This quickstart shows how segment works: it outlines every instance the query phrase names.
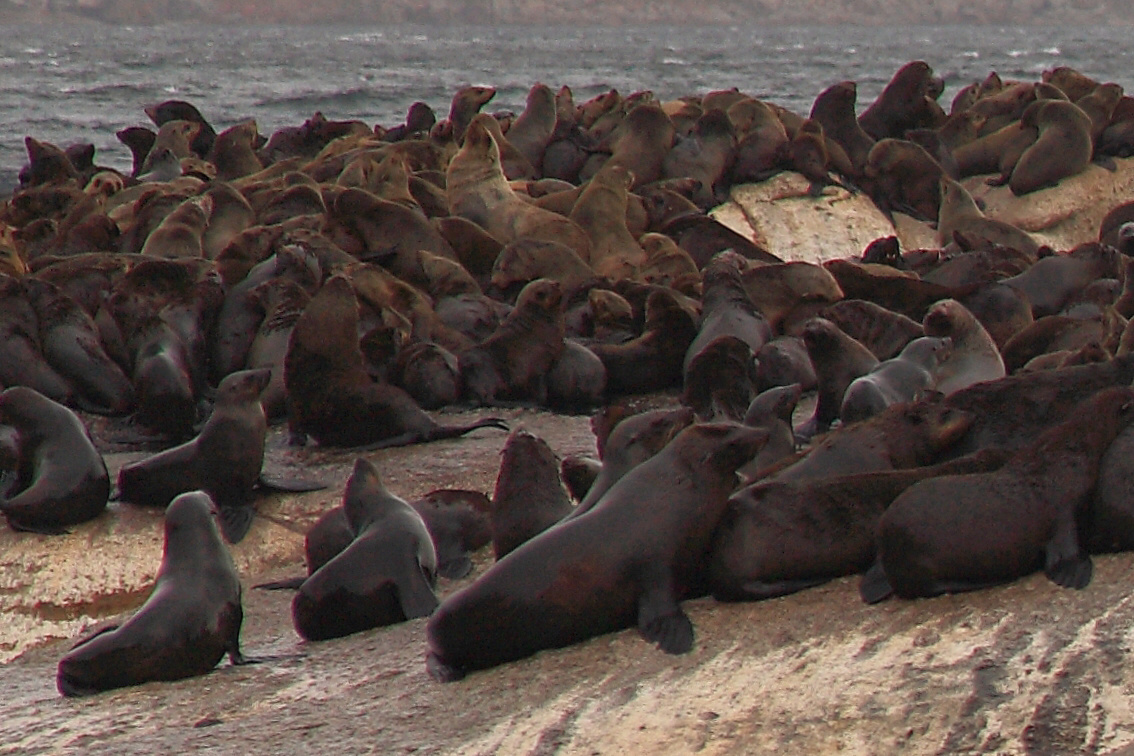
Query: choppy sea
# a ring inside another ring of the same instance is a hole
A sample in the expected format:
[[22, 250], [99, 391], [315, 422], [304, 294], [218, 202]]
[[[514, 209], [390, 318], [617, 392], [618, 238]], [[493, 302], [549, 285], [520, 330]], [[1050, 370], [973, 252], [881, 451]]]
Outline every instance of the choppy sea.
[[411, 102], [422, 99], [443, 115], [455, 90], [469, 84], [489, 84], [499, 92], [487, 109], [522, 111], [527, 91], [534, 82], [571, 86], [577, 103], [614, 87], [625, 93], [648, 88], [664, 99], [733, 86], [806, 114], [815, 96], [830, 84], [849, 78], [858, 82], [860, 109], [869, 104], [899, 66], [912, 59], [925, 59], [946, 82], [945, 106], [959, 88], [996, 70], [1002, 77], [1036, 80], [1044, 69], [1064, 64], [1130, 89], [1134, 82], [1134, 57], [1125, 28], [902, 27], [898, 28], [621, 27], [617, 28], [420, 26], [354, 27], [220, 27], [177, 24], [157, 27], [73, 26], [12, 26], [0, 28], [0, 192], [11, 187], [26, 158], [23, 141], [28, 134], [64, 147], [75, 142], [94, 142], [100, 164], [127, 170], [130, 152], [113, 135], [124, 126], [148, 124], [143, 106], [171, 98], [191, 100], [218, 130], [252, 117], [263, 134], [301, 123], [318, 110], [331, 119], [356, 119], [387, 126], [401, 123]]

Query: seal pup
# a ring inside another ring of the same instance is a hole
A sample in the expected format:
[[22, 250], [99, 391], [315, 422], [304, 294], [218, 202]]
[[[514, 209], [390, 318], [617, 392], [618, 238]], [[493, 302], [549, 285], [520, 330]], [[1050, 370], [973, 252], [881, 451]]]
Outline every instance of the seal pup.
[[559, 524], [521, 546], [493, 566], [467, 588], [446, 598], [427, 624], [428, 672], [442, 682], [458, 680], [471, 670], [487, 668], [534, 654], [539, 650], [566, 646], [597, 635], [635, 626], [644, 638], [668, 653], [686, 653], [693, 647], [693, 626], [677, 602], [697, 592], [703, 577], [703, 560], [713, 532], [736, 481], [735, 469], [756, 453], [766, 438], [764, 431], [731, 424], [698, 424], [685, 429], [660, 453], [631, 471], [588, 513]]
[[501, 462], [492, 499], [491, 521], [493, 549], [497, 560], [569, 515], [573, 509], [560, 478], [558, 458], [545, 440], [524, 429], [516, 429], [509, 436], [501, 453]]
[[59, 661], [56, 680], [58, 690], [65, 696], [80, 696], [161, 679], [167, 681], [202, 675], [212, 670], [227, 652], [232, 665], [245, 663], [238, 644], [243, 615], [239, 577], [213, 520], [211, 499], [202, 491], [179, 494], [165, 511], [163, 555], [153, 591], [141, 608], [121, 626], [108, 627], [80, 641]]
[[1098, 476], [1100, 459], [1118, 434], [1134, 419], [1134, 391], [1124, 386], [1106, 389], [1078, 406], [1069, 420], [1046, 430], [1031, 444], [1018, 451], [996, 472], [944, 476], [921, 482], [903, 492], [884, 513], [878, 525], [878, 556], [874, 567], [864, 577], [859, 590], [864, 600], [872, 604], [893, 594], [907, 598], [973, 590], [1019, 578], [1039, 568], [1057, 585], [1080, 589], [1089, 583], [1093, 569], [1089, 554], [1081, 547], [1076, 520], [1084, 515]]
[[429, 615], [437, 605], [434, 587], [437, 565], [436, 551], [421, 515], [403, 500], [386, 489], [374, 464], [363, 457], [358, 457], [343, 494], [343, 512], [354, 537], [349, 546], [320, 567], [303, 582], [292, 602], [293, 621], [297, 632], [306, 640], [323, 640]]
[[796, 429], [796, 435], [805, 440], [827, 429], [838, 418], [845, 391], [856, 378], [866, 374], [879, 364], [878, 359], [864, 346], [843, 332], [829, 320], [817, 317], [809, 320], [803, 330], [803, 340], [815, 369], [818, 385], [818, 395], [814, 414], [804, 425]]
[[802, 392], [801, 384], [793, 383], [767, 389], [753, 398], [743, 417], [743, 424], [766, 430], [769, 435], [769, 440], [755, 458], [740, 468], [739, 473], [749, 480], [759, 479], [778, 462], [796, 451], [796, 440], [792, 424], [792, 418]]
[[0, 392], [0, 422], [16, 429], [19, 450], [15, 481], [0, 497], [0, 511], [13, 529], [40, 533], [59, 534], [70, 526], [96, 518], [106, 506], [111, 491], [106, 465], [94, 445], [86, 428], [74, 412], [31, 388], [16, 386]]
[[248, 532], [254, 513], [251, 503], [253, 489], [260, 477], [263, 460], [267, 423], [259, 397], [271, 378], [271, 370], [262, 369], [233, 372], [223, 380], [218, 388], [213, 412], [196, 437], [182, 444], [121, 468], [118, 477], [119, 499], [144, 506], [165, 506], [174, 496], [187, 490], [201, 489], [210, 494], [219, 509], [222, 530], [230, 543], [238, 543]]
[[854, 422], [876, 414], [892, 404], [913, 400], [920, 392], [934, 389], [941, 365], [950, 359], [953, 341], [948, 337], [940, 338], [927, 336], [912, 340], [897, 357], [879, 363], [868, 373], [852, 381], [845, 391], [839, 413], [840, 419], [845, 423]]
[[946, 299], [935, 303], [928, 311], [923, 320], [923, 328], [927, 336], [948, 337], [952, 340], [952, 349], [948, 358], [938, 368], [936, 389], [947, 396], [975, 383], [997, 379], [1006, 375], [1005, 365], [999, 349], [983, 326], [967, 308], [956, 300]]

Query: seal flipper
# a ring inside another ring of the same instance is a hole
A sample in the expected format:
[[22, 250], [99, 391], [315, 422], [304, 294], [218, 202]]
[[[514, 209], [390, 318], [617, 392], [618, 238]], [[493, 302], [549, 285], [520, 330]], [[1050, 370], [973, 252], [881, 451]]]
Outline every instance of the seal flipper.
[[269, 590], [297, 590], [307, 578], [305, 575], [296, 577], [253, 585], [252, 589]]
[[1058, 526], [1053, 537], [1045, 546], [1045, 560], [1044, 573], [1053, 582], [1063, 587], [1078, 589], [1085, 588], [1090, 582], [1093, 571], [1093, 564], [1089, 554], [1080, 547], [1076, 530], [1073, 523]]
[[473, 566], [471, 560], [468, 555], [463, 553], [445, 558], [444, 559], [439, 552], [438, 557], [438, 567], [437, 574], [441, 577], [452, 580], [460, 579], [468, 575], [471, 571]]
[[876, 560], [874, 564], [863, 575], [860, 581], [859, 590], [862, 600], [868, 604], [878, 603], [893, 596], [894, 590], [885, 572], [880, 560]]
[[321, 481], [261, 471], [258, 481], [258, 485], [261, 489], [289, 493], [301, 493], [324, 490], [329, 487], [327, 483]]
[[396, 585], [399, 603], [407, 620], [430, 616], [439, 603], [428, 581], [415, 560], [408, 580], [399, 580]]
[[237, 544], [245, 537], [251, 525], [255, 515], [255, 510], [251, 504], [220, 506], [218, 520], [223, 535], [226, 541], [231, 544]]
[[641, 635], [648, 641], [656, 644], [661, 650], [671, 654], [682, 654], [691, 651], [694, 638], [694, 630], [691, 622], [678, 605], [672, 589], [672, 581], [667, 575], [664, 580], [650, 581], [638, 601], [638, 628]]
[[427, 673], [435, 680], [442, 683], [456, 682], [463, 679], [467, 673], [464, 670], [450, 665], [442, 661], [435, 652], [431, 652], [427, 655], [426, 662]]

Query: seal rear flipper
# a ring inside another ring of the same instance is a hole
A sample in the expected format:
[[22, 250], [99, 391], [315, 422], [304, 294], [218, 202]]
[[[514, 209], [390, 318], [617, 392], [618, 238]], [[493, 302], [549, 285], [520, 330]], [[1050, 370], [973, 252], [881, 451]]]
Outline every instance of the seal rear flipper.
[[862, 576], [859, 587], [860, 596], [865, 603], [872, 604], [881, 602], [893, 596], [894, 590], [888, 578], [880, 561], [876, 561]]
[[3, 511], [10, 527], [15, 531], [33, 533], [43, 535], [66, 535], [71, 532], [64, 527], [48, 524], [23, 521], [12, 515]]
[[671, 654], [681, 654], [689, 652], [692, 648], [694, 637], [694, 630], [691, 622], [678, 605], [673, 593], [670, 580], [649, 588], [640, 596], [638, 604], [638, 628], [641, 635], [648, 641], [656, 644], [661, 650]]
[[255, 515], [255, 509], [249, 504], [219, 507], [219, 523], [225, 539], [229, 544], [237, 544], [245, 537], [251, 525]]
[[1080, 547], [1077, 528], [1072, 518], [1066, 518], [1056, 528], [1053, 537], [1044, 547], [1044, 573], [1053, 582], [1063, 587], [1078, 589], [1084, 588], [1090, 583], [1093, 567], [1090, 555]]
[[260, 488], [278, 492], [293, 493], [302, 493], [328, 489], [328, 484], [322, 481], [271, 473], [262, 470], [258, 482]]
[[297, 590], [307, 578], [306, 575], [292, 578], [258, 584], [252, 586], [253, 589], [270, 590]]
[[458, 668], [447, 664], [440, 659], [435, 652], [431, 652], [427, 655], [426, 662], [426, 666], [428, 674], [437, 681], [443, 683], [455, 682], [464, 678], [466, 673], [464, 670]]

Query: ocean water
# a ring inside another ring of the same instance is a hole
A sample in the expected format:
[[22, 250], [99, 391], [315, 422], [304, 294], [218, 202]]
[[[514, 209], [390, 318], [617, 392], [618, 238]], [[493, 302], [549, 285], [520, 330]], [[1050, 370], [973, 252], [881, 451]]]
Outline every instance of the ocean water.
[[99, 164], [127, 170], [130, 152], [113, 133], [128, 125], [149, 125], [142, 107], [171, 98], [191, 100], [218, 130], [254, 117], [262, 134], [300, 124], [318, 110], [331, 119], [358, 119], [387, 127], [401, 123], [411, 102], [425, 100], [443, 117], [454, 92], [467, 84], [488, 84], [498, 89], [489, 110], [522, 111], [527, 91], [534, 82], [571, 86], [577, 103], [614, 87], [624, 93], [648, 88], [664, 99], [732, 87], [805, 113], [821, 89], [846, 78], [858, 81], [860, 110], [874, 99], [897, 68], [911, 59], [924, 59], [946, 80], [945, 107], [959, 88], [996, 70], [1002, 77], [1037, 80], [1044, 69], [1067, 64], [1103, 81], [1134, 87], [1134, 57], [1124, 28], [948, 27], [857, 28], [632, 27], [621, 28], [417, 26], [357, 27], [219, 27], [180, 25], [152, 27], [74, 26], [20, 26], [0, 28], [0, 191], [10, 188], [26, 159], [24, 137], [30, 135], [63, 147], [78, 142], [94, 143]]

